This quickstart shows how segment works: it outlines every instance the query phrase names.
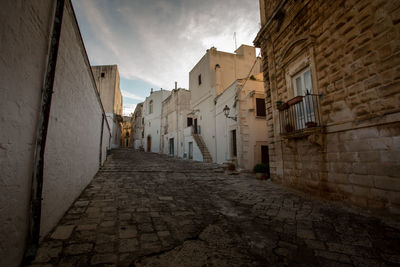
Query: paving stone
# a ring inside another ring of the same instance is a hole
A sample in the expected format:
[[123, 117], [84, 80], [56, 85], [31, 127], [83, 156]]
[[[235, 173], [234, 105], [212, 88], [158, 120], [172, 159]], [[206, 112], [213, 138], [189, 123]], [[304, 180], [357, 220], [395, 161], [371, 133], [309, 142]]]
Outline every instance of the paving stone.
[[121, 226], [119, 230], [119, 238], [129, 238], [136, 237], [137, 235], [137, 228], [134, 226]]
[[153, 233], [151, 234], [143, 234], [140, 236], [140, 240], [143, 241], [157, 241], [158, 239], [157, 235]]
[[58, 226], [54, 232], [52, 233], [51, 238], [55, 239], [59, 239], [64, 240], [62, 239], [67, 239], [71, 236], [72, 232], [75, 227], [74, 225], [61, 225], [63, 226]]
[[119, 248], [119, 252], [123, 253], [124, 252], [130, 252], [137, 251], [139, 243], [137, 239], [121, 239], [120, 241]]
[[96, 230], [97, 226], [97, 224], [87, 224], [83, 225], [78, 225], [77, 228], [78, 231], [87, 230]]
[[[127, 149], [113, 150], [102, 168], [74, 204], [70, 211], [61, 220], [55, 231], [41, 243], [35, 264], [57, 263], [61, 266], [127, 266], [133, 265], [163, 266], [172, 259], [184, 262], [188, 265], [210, 265], [207, 259], [216, 260], [214, 266], [336, 266], [389, 266], [399, 264], [400, 230], [383, 219], [361, 214], [337, 203], [319, 201], [268, 181], [258, 181], [251, 175], [240, 173], [233, 175], [215, 172], [216, 165], [173, 158], [154, 153], [142, 153]], [[207, 232], [218, 227], [221, 231]]]
[[110, 254], [95, 254], [91, 259], [91, 264], [94, 265], [99, 264], [112, 263], [116, 263], [118, 259], [117, 255], [109, 253]]
[[67, 255], [75, 255], [87, 253], [91, 252], [93, 247], [93, 244], [87, 243], [84, 243], [80, 244], [72, 244], [67, 246], [64, 250], [64, 254]]

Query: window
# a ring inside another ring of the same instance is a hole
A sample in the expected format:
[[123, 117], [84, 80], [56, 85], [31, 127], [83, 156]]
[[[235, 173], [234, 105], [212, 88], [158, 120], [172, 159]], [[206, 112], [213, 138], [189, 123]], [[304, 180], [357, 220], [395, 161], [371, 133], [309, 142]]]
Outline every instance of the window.
[[149, 114], [152, 114], [153, 112], [153, 101], [152, 99], [149, 103]]
[[198, 77], [198, 85], [201, 85], [202, 81], [201, 78], [201, 74], [199, 74]]
[[263, 98], [256, 98], [256, 116], [265, 117], [266, 115], [265, 99]]
[[189, 118], [188, 116], [187, 121], [187, 127], [194, 125], [193, 124], [193, 118]]
[[305, 128], [305, 123], [310, 122], [315, 122], [315, 115], [312, 95], [312, 88], [310, 71], [309, 67], [307, 67], [292, 78], [293, 85], [294, 91], [294, 96], [303, 96], [303, 101], [295, 106], [296, 118], [297, 129], [301, 129]]
[[105, 77], [105, 73], [103, 71], [101, 74], [102, 79], [103, 78]]

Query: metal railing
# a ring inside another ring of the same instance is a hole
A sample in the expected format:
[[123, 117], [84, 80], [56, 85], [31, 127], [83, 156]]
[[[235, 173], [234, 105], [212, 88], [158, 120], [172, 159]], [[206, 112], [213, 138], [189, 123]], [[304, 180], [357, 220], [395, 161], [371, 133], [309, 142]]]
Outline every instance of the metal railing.
[[298, 96], [293, 98], [287, 102], [282, 104], [277, 107], [279, 111], [280, 131], [281, 134], [288, 134], [300, 132], [306, 130], [304, 129], [319, 127], [321, 126], [321, 119], [320, 112], [319, 99], [320, 95], [312, 94], [308, 94], [304, 96]]

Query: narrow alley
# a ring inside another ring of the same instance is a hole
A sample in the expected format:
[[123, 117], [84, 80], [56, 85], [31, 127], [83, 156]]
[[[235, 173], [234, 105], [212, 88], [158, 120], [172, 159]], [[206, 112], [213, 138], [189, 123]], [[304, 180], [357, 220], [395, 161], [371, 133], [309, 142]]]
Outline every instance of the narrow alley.
[[225, 173], [219, 165], [184, 160], [153, 153], [136, 152], [131, 149], [117, 149], [112, 151], [102, 168], [60, 221], [58, 225], [42, 242], [35, 260], [29, 266], [247, 266], [383, 266], [399, 264], [400, 231], [398, 226], [385, 223], [377, 218], [363, 215], [338, 204], [312, 199], [266, 180], [258, 180], [251, 174]]

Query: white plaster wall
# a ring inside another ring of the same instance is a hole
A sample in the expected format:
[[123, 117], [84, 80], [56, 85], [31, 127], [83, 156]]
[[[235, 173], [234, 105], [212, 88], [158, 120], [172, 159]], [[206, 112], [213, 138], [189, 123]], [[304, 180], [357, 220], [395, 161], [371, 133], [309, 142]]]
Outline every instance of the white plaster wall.
[[[3, 1], [0, 11], [0, 61], [0, 171], [0, 266], [19, 266], [24, 252], [27, 233], [33, 159], [41, 94], [46, 65], [49, 38], [54, 12], [54, 1], [44, 0], [42, 1]], [[42, 235], [46, 234], [68, 208], [97, 171], [99, 164], [100, 140], [102, 109], [91, 77], [90, 68], [77, 34], [70, 8], [66, 9], [64, 14], [61, 43], [60, 47], [45, 156], [45, 166], [42, 219]], [[108, 129], [105, 123], [106, 130], [102, 139], [106, 138]], [[104, 145], [102, 151], [107, 150]]]
[[[151, 152], [157, 152], [155, 153], [161, 152], [161, 114], [162, 102], [168, 97], [171, 92], [166, 90], [154, 91], [150, 96], [146, 97], [146, 99], [143, 105], [144, 129], [144, 138], [143, 142], [145, 151], [147, 151], [147, 137], [151, 135]], [[149, 110], [149, 104], [152, 99], [153, 101], [153, 111], [150, 115]]]
[[184, 153], [186, 153], [186, 155], [185, 159], [188, 159], [189, 153], [189, 142], [193, 142], [193, 160], [198, 161], [203, 161], [203, 157], [201, 152], [196, 142], [193, 138], [191, 133], [192, 131], [192, 127], [188, 127], [184, 129]]
[[98, 170], [99, 166], [99, 148], [101, 131], [102, 109], [92, 77], [90, 66], [82, 46], [80, 38], [70, 5], [67, 4], [64, 14], [53, 96], [45, 155], [45, 160], [41, 230], [41, 235], [47, 234], [55, 225], [69, 207], [91, 180]]
[[[218, 156], [216, 162], [219, 163], [223, 163], [231, 159], [232, 159], [231, 142], [231, 135], [230, 131], [236, 129], [237, 140], [239, 140], [238, 122], [230, 118], [226, 118], [224, 114], [223, 110], [226, 104], [230, 109], [229, 117], [233, 117], [237, 116], [237, 110], [234, 106], [235, 95], [237, 91], [237, 81], [229, 87], [218, 97], [216, 106], [216, 110], [217, 140], [217, 144]], [[239, 156], [239, 144], [237, 141], [238, 154]]]
[[0, 254], [0, 266], [14, 267], [19, 265], [23, 255], [27, 230], [33, 157], [42, 86], [46, 65], [45, 59], [47, 54], [49, 33], [54, 9], [53, 0], [37, 1], [2, 1], [0, 12], [0, 136]]
[[[214, 163], [220, 158], [216, 136], [217, 132], [216, 125], [216, 114], [214, 100], [219, 95], [237, 79], [247, 77], [254, 63], [256, 62], [255, 67], [251, 72], [255, 74], [260, 72], [260, 60], [256, 59], [255, 48], [250, 46], [242, 45], [234, 53], [221, 52], [214, 48], [209, 49], [203, 57], [193, 68], [189, 74], [189, 88], [191, 92], [191, 104], [194, 111], [199, 110], [196, 114], [198, 120], [198, 124], [201, 128], [201, 136], [205, 142]], [[198, 85], [198, 77], [200, 74], [202, 78], [202, 83]], [[217, 69], [219, 73], [217, 78]]]

